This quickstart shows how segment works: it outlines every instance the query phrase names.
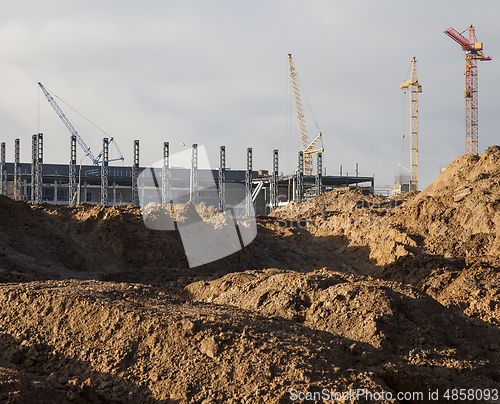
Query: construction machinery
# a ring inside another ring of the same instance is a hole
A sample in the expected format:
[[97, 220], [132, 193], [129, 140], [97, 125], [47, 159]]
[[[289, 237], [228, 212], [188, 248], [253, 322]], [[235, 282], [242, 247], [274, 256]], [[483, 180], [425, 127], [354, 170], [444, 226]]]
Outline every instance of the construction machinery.
[[[88, 156], [94, 165], [98, 165], [102, 162], [102, 158], [103, 150], [95, 157], [91, 149], [87, 145], [84, 140], [76, 130], [71, 122], [64, 113], [52, 96], [48, 91], [42, 84], [43, 83], [38, 82], [38, 84], [45, 96], [47, 100], [61, 120], [72, 135], [76, 136], [77, 141], [79, 145], [82, 149]], [[124, 158], [115, 141], [114, 143], [121, 157], [115, 159], [111, 159], [107, 161], [123, 161]], [[112, 136], [108, 141], [108, 147], [115, 140]]]
[[471, 25], [468, 29], [468, 39], [461, 34], [466, 30], [460, 33], [451, 27], [443, 32], [458, 43], [465, 52], [465, 88], [463, 96], [466, 100], [466, 154], [478, 154], [478, 84], [477, 61], [488, 61], [492, 58], [483, 54], [483, 43], [477, 41], [474, 27]]
[[294, 66], [291, 54], [288, 54], [289, 74], [290, 82], [299, 131], [304, 159], [304, 175], [313, 175], [313, 155], [319, 152], [323, 152], [324, 148], [315, 149], [316, 145], [323, 135], [320, 131], [318, 135], [310, 144], [309, 142], [305, 120], [301, 100], [298, 76], [297, 72]]
[[413, 56], [412, 63], [412, 70], [410, 79], [402, 83], [399, 88], [401, 89], [410, 91], [410, 124], [411, 128], [410, 133], [410, 184], [409, 191], [418, 191], [418, 93], [422, 93], [422, 87], [418, 81], [416, 65], [417, 60]]

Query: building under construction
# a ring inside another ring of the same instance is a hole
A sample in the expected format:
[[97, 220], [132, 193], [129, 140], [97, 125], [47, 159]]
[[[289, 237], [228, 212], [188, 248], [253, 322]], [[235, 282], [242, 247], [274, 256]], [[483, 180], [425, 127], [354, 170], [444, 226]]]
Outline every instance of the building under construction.
[[[134, 164], [130, 166], [109, 166], [107, 147], [107, 138], [103, 140], [102, 164], [98, 165], [77, 165], [76, 156], [76, 137], [72, 135], [69, 164], [48, 164], [43, 162], [43, 134], [39, 133], [32, 136], [32, 163], [23, 163], [19, 162], [20, 144], [18, 138], [15, 142], [15, 162], [5, 162], [6, 143], [1, 143], [0, 182], [1, 193], [18, 200], [23, 200], [35, 204], [48, 203], [68, 205], [82, 203], [110, 205], [130, 204], [137, 205], [147, 203], [148, 194], [160, 194], [163, 202], [184, 203], [188, 201], [215, 206], [222, 211], [240, 206], [243, 200], [251, 201], [255, 214], [266, 215], [278, 206], [292, 201], [299, 202], [338, 187], [355, 186], [373, 191], [374, 177], [348, 176], [322, 176], [322, 153], [317, 153], [317, 175], [304, 175], [304, 156], [302, 150], [298, 154], [298, 170], [288, 175], [279, 175], [278, 149], [272, 152], [272, 171], [254, 171], [252, 165], [252, 148], [247, 148], [246, 153], [247, 170], [233, 170], [225, 168], [225, 146], [220, 147], [219, 165], [218, 169], [199, 169], [197, 162], [197, 145], [192, 145], [191, 168], [171, 167], [169, 163], [169, 142], [163, 142], [163, 166], [159, 168], [139, 166], [139, 140], [134, 141]], [[149, 179], [152, 181], [139, 181], [140, 177]], [[236, 189], [242, 192], [231, 192]]]

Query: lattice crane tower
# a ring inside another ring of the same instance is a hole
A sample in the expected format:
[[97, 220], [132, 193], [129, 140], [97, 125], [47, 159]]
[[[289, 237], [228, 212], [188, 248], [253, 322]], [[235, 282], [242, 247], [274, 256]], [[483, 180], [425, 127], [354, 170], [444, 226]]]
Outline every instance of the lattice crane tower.
[[304, 175], [313, 175], [313, 154], [324, 151], [323, 147], [319, 149], [313, 149], [321, 138], [322, 134], [321, 131], [318, 136], [310, 143], [309, 142], [305, 120], [301, 100], [298, 76], [293, 63], [291, 54], [288, 54], [289, 71], [289, 75], [292, 93], [297, 120], [303, 154], [304, 156]]
[[478, 154], [478, 84], [477, 61], [488, 61], [492, 58], [483, 54], [483, 43], [476, 41], [475, 30], [472, 24], [468, 29], [468, 39], [451, 27], [443, 32], [462, 46], [462, 50], [466, 52], [465, 57], [465, 88], [463, 96], [466, 100], [466, 154]]
[[400, 85], [400, 89], [410, 90], [410, 123], [411, 127], [410, 136], [410, 165], [411, 169], [410, 186], [410, 191], [418, 191], [418, 93], [422, 93], [422, 87], [418, 82], [416, 64], [417, 60], [413, 56], [412, 63], [412, 69], [411, 78]]

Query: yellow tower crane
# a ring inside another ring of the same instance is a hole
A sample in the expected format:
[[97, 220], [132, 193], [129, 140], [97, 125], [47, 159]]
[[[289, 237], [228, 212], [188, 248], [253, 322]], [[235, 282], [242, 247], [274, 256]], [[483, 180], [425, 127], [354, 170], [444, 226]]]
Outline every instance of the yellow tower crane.
[[410, 186], [410, 191], [418, 191], [418, 93], [422, 93], [422, 87], [418, 82], [416, 64], [417, 60], [413, 56], [412, 63], [412, 69], [411, 78], [400, 85], [400, 89], [406, 90], [410, 89], [410, 123], [411, 127], [410, 136], [410, 165], [411, 169]]
[[302, 105], [299, 86], [298, 76], [293, 63], [291, 54], [288, 54], [289, 71], [289, 75], [292, 93], [299, 131], [304, 159], [304, 175], [313, 175], [313, 155], [318, 152], [323, 152], [324, 148], [314, 149], [317, 143], [322, 138], [322, 134], [320, 131], [318, 136], [310, 143], [309, 143], [306, 125]]

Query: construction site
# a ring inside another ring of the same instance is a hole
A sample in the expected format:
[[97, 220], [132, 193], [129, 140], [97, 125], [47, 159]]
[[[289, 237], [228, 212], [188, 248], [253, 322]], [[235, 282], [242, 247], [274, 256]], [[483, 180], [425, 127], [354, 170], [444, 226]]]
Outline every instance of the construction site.
[[[21, 141], [11, 145], [1, 142], [0, 181], [0, 325], [0, 402], [5, 403], [276, 403], [303, 402], [368, 403], [473, 402], [500, 403], [500, 147], [492, 144], [479, 154], [477, 61], [488, 61], [471, 25], [466, 36], [452, 28], [443, 31], [465, 51], [465, 154], [458, 157], [423, 191], [418, 184], [418, 95], [423, 91], [417, 75], [417, 57], [411, 59], [411, 76], [400, 84], [400, 89], [410, 94], [410, 150], [408, 174], [400, 175], [390, 193], [377, 193], [374, 177], [355, 175], [325, 175], [321, 132], [310, 142], [306, 126], [297, 71], [288, 53], [288, 76], [302, 149], [296, 151], [296, 170], [282, 174], [278, 149], [269, 150], [269, 170], [255, 169], [252, 147], [236, 151], [246, 163], [246, 170], [232, 170], [226, 166], [226, 147], [220, 145], [216, 168], [199, 168], [206, 150], [197, 144], [185, 149], [190, 155], [182, 164], [171, 155], [169, 138], [158, 144], [158, 163], [151, 166], [140, 165], [140, 140], [133, 141], [133, 164], [115, 166], [108, 150], [117, 140], [102, 138], [102, 151], [94, 154], [48, 90], [39, 82], [40, 90], [68, 131], [68, 165], [44, 162], [44, 133], [32, 134], [31, 162], [20, 162]], [[13, 147], [15, 160], [6, 162], [6, 147]]]

